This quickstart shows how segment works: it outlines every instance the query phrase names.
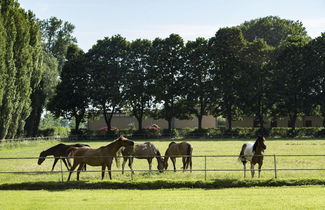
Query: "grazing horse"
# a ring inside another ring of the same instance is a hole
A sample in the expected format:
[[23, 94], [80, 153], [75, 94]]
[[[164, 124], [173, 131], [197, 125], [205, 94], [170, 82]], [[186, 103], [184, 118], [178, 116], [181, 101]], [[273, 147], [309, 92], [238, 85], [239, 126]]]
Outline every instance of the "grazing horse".
[[175, 167], [177, 157], [182, 157], [183, 165], [183, 171], [189, 167], [190, 165], [190, 170], [192, 173], [192, 153], [193, 149], [189, 143], [185, 142], [178, 143], [172, 142], [171, 142], [168, 147], [168, 148], [165, 153], [164, 164], [165, 170], [167, 170], [168, 166], [168, 158], [170, 158], [173, 164], [174, 170], [176, 173], [176, 165]]
[[258, 177], [260, 177], [261, 169], [261, 168], [263, 164], [263, 155], [265, 148], [266, 150], [266, 145], [264, 144], [265, 138], [261, 136], [259, 136], [255, 142], [255, 143], [250, 142], [243, 144], [239, 157], [239, 160], [243, 163], [244, 169], [244, 177], [246, 177], [246, 164], [248, 160], [251, 164], [251, 173], [252, 179], [254, 176], [254, 172], [255, 174], [254, 167], [254, 166], [257, 162], [258, 166]]
[[73, 165], [70, 170], [70, 171], [67, 182], [68, 180], [69, 182], [71, 175], [77, 166], [79, 165], [78, 169], [77, 170], [77, 180], [79, 180], [79, 175], [81, 171], [82, 168], [87, 164], [93, 166], [102, 166], [102, 179], [104, 178], [105, 168], [107, 167], [108, 168], [108, 172], [110, 179], [112, 179], [111, 172], [111, 167], [113, 158], [116, 157], [116, 154], [119, 149], [123, 146], [133, 146], [134, 142], [122, 136], [120, 136], [120, 137], [111, 143], [105, 146], [96, 149], [81, 147], [80, 148], [76, 147], [71, 148], [70, 151], [69, 157], [73, 157], [74, 160]]
[[133, 174], [134, 174], [133, 167], [132, 169], [133, 160], [134, 158], [141, 159], [147, 159], [149, 166], [149, 171], [151, 171], [152, 165], [152, 158], [156, 158], [158, 163], [157, 170], [158, 168], [159, 172], [163, 172], [164, 167], [163, 166], [163, 160], [159, 151], [151, 142], [146, 142], [142, 144], [137, 144], [132, 147], [133, 146], [126, 147], [122, 147], [120, 150], [123, 156], [122, 173], [123, 175], [124, 173], [124, 168], [127, 161], [128, 160], [129, 160], [129, 164], [128, 164]]
[[52, 171], [53, 171], [56, 164], [59, 159], [61, 159], [65, 165], [68, 170], [71, 165], [68, 159], [67, 159], [69, 152], [68, 154], [68, 149], [70, 149], [72, 147], [90, 147], [89, 145], [85, 144], [80, 144], [66, 145], [61, 143], [59, 144], [54, 146], [40, 153], [38, 161], [38, 165], [41, 165], [46, 158], [47, 156], [52, 155], [54, 156], [54, 162], [52, 167]]

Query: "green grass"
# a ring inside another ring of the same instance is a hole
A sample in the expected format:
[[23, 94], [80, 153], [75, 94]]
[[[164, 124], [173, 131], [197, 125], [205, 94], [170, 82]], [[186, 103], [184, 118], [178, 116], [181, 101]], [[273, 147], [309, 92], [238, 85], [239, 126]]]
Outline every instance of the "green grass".
[[[67, 210], [72, 209], [170, 209], [266, 209], [325, 209], [325, 201], [323, 198], [325, 191], [325, 186], [305, 186], [303, 187], [265, 187], [243, 188], [215, 189], [211, 190], [197, 189], [175, 189], [153, 190], [76, 190], [54, 191], [36, 190], [38, 191], [0, 191], [0, 209], [4, 209], [8, 210], [13, 209], [63, 209]], [[19, 197], [19, 202], [16, 201]]]
[[[60, 142], [56, 141], [36, 141], [34, 142], [27, 142], [13, 143], [5, 142], [0, 144], [0, 157], [35, 157], [31, 159], [6, 160], [0, 159], [0, 171], [41, 171], [45, 172], [50, 170], [54, 159], [47, 159], [41, 166], [37, 165], [37, 158], [40, 152]], [[265, 155], [308, 154], [324, 154], [325, 148], [325, 140], [266, 140], [267, 149]], [[205, 172], [167, 172], [161, 174], [157, 172], [137, 172], [133, 178], [128, 171], [123, 175], [119, 172], [113, 172], [113, 181], [126, 182], [135, 181], [144, 183], [150, 181], [186, 181], [193, 182], [205, 180]], [[190, 141], [193, 147], [193, 155], [238, 155], [242, 144], [248, 140], [230, 140], [222, 141], [218, 140], [214, 141], [196, 140]], [[59, 182], [61, 179], [61, 173], [45, 173], [41, 174], [34, 173], [30, 174], [0, 174], [0, 184], [8, 184], [32, 182]], [[277, 157], [277, 168], [325, 168], [325, 157]], [[325, 171], [278, 171], [278, 177], [281, 179], [295, 179], [299, 180], [310, 179], [324, 180], [325, 175]], [[207, 160], [207, 169], [242, 169], [242, 165], [237, 159], [237, 157], [227, 157], [217, 158], [209, 157]], [[207, 172], [207, 181], [227, 179], [230, 180], [243, 180], [243, 171], [223, 171], [221, 172]], [[81, 180], [89, 183], [100, 182], [100, 172], [81, 173]], [[193, 169], [205, 169], [204, 158], [201, 157], [197, 158], [193, 158]], [[151, 141], [158, 147], [163, 155], [170, 141], [165, 139], [164, 141]], [[134, 169], [148, 169], [148, 165], [146, 160], [135, 159], [134, 164]], [[265, 157], [264, 162], [263, 169], [274, 169], [273, 157]], [[262, 171], [262, 181], [267, 181], [274, 178], [274, 171]], [[82, 142], [90, 144], [94, 148], [108, 144], [110, 141], [93, 141], [89, 142]], [[181, 165], [181, 159], [177, 159], [177, 168], [180, 169]], [[88, 170], [100, 170], [100, 167], [88, 167]], [[56, 172], [61, 171], [59, 162], [56, 166]], [[65, 171], [63, 179], [66, 180], [68, 173]], [[156, 160], [153, 160], [153, 167], [156, 168]], [[76, 174], [74, 173], [71, 179], [76, 180]], [[117, 170], [115, 163], [112, 170]], [[107, 173], [104, 181], [108, 182]], [[169, 169], [171, 169], [171, 163], [169, 163]], [[136, 142], [145, 142], [136, 140]]]

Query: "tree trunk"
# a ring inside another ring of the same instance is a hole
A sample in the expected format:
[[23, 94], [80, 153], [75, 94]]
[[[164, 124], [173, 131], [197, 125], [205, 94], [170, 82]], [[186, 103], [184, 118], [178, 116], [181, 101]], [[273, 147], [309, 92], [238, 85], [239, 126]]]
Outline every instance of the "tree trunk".
[[198, 120], [198, 130], [202, 130], [202, 122], [203, 116], [201, 115], [199, 115], [197, 116]]

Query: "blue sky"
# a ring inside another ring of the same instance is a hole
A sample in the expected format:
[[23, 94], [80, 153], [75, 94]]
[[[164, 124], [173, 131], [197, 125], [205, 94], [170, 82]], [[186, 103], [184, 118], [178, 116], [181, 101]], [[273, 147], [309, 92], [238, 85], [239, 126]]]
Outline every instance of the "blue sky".
[[39, 19], [47, 19], [53, 16], [69, 22], [76, 26], [74, 34], [78, 41], [79, 46], [86, 51], [100, 39], [117, 34], [120, 34], [125, 37], [130, 41], [139, 38], [144, 38], [152, 40], [157, 37], [165, 38], [172, 33], [176, 33], [182, 36], [184, 40], [193, 40], [199, 37], [211, 38], [220, 27], [233, 26], [238, 25], [248, 20], [271, 15], [278, 16], [282, 18], [301, 21], [306, 28], [309, 35], [314, 38], [325, 32], [325, 0], [227, 0], [136, 0], [35, 0], [17, 0], [23, 8], [34, 12]]

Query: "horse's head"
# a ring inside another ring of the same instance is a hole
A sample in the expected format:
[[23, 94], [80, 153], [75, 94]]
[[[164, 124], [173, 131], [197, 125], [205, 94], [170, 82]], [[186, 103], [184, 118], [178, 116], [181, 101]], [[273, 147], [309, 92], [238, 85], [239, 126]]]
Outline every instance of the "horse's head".
[[262, 136], [260, 136], [258, 137], [256, 143], [257, 141], [258, 145], [262, 150], [262, 151], [266, 150], [266, 145], [264, 144], [265, 140], [266, 139]]
[[42, 163], [42, 161], [43, 163], [46, 157], [45, 151], [42, 151], [39, 156], [38, 163], [38, 165], [41, 165]]

